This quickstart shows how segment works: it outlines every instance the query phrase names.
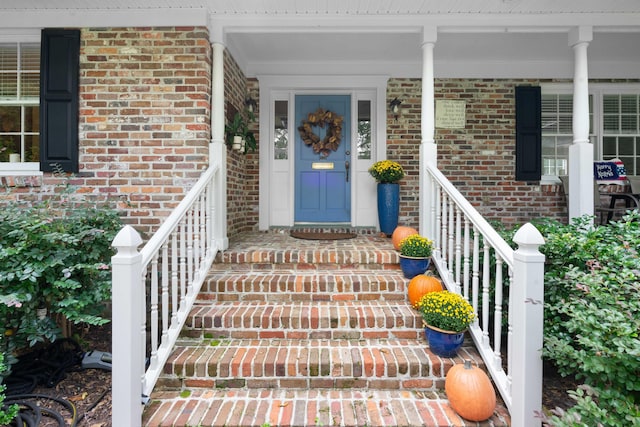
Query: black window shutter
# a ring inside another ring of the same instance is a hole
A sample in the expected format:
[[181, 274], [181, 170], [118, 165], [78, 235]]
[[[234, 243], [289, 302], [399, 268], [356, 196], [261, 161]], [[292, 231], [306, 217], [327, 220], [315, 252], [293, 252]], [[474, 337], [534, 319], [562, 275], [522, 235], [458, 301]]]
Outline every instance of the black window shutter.
[[60, 166], [65, 172], [78, 172], [78, 126], [79, 104], [78, 96], [79, 74], [80, 30], [44, 29], [41, 36], [40, 125], [40, 166], [42, 171], [51, 171]]
[[515, 91], [516, 121], [516, 156], [515, 179], [518, 181], [540, 181], [542, 170], [541, 133], [541, 92], [540, 87], [534, 86], [516, 86]]

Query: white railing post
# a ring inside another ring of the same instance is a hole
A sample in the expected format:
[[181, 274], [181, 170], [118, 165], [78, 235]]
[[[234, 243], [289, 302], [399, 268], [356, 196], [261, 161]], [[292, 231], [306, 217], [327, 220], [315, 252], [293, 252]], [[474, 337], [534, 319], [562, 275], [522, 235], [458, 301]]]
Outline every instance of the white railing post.
[[514, 353], [511, 358], [515, 366], [510, 366], [512, 399], [511, 421], [513, 426], [538, 427], [542, 424], [538, 415], [542, 409], [542, 357], [543, 335], [544, 283], [544, 255], [539, 252], [539, 246], [544, 244], [544, 239], [538, 230], [528, 222], [516, 232], [513, 240], [519, 247], [514, 253], [513, 282], [509, 288], [512, 295], [509, 310], [512, 315], [513, 327], [512, 345], [510, 349]]
[[112, 258], [112, 398], [112, 425], [119, 426], [137, 427], [141, 425], [142, 409], [142, 378], [144, 371], [144, 361], [140, 331], [140, 327], [142, 319], [143, 294], [144, 290], [141, 286], [142, 264], [142, 255], [137, 251], [137, 247], [142, 243], [141, 237], [133, 227], [127, 225], [117, 234], [112, 243], [117, 252]]

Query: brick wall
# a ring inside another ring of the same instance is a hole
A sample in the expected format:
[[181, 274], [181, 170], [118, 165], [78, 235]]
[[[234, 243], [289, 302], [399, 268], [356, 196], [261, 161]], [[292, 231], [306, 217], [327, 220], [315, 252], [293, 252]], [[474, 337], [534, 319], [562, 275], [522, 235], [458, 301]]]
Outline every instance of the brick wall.
[[[258, 185], [259, 171], [258, 164], [260, 143], [258, 142], [258, 150], [244, 154], [233, 150], [227, 149], [227, 223], [229, 236], [239, 233], [258, 229], [259, 203], [258, 199], [259, 193]], [[231, 111], [245, 111], [245, 100], [249, 95], [258, 103], [258, 80], [246, 78], [233, 58], [226, 51], [225, 56], [225, 84], [226, 116], [229, 121], [232, 117]], [[258, 111], [254, 111], [255, 121], [249, 125], [258, 140], [258, 135]]]
[[[440, 169], [483, 215], [490, 220], [499, 220], [507, 225], [518, 225], [537, 217], [550, 217], [565, 221], [567, 217], [566, 204], [563, 192], [559, 186], [515, 181], [515, 86], [523, 84], [538, 85], [539, 81], [505, 80], [470, 80], [438, 79], [435, 83], [435, 99], [465, 100], [466, 104], [466, 127], [462, 129], [436, 129], [435, 139], [438, 146], [438, 164]], [[387, 153], [389, 158], [399, 161], [406, 168], [407, 176], [401, 183], [401, 222], [413, 226], [418, 225], [418, 189], [421, 93], [421, 81], [417, 79], [391, 79], [388, 86], [387, 99], [397, 97], [402, 100], [401, 111], [397, 120], [392, 115], [388, 115]]]
[[[122, 210], [125, 221], [144, 233], [154, 230], [180, 201], [207, 165], [210, 134], [210, 45], [206, 28], [161, 28], [83, 29], [81, 35], [79, 136], [79, 154], [80, 172], [69, 181], [83, 197], [101, 201], [110, 200]], [[10, 187], [5, 199], [27, 201], [42, 200], [62, 191], [63, 177], [46, 174], [35, 179], [14, 178], [2, 180]]]

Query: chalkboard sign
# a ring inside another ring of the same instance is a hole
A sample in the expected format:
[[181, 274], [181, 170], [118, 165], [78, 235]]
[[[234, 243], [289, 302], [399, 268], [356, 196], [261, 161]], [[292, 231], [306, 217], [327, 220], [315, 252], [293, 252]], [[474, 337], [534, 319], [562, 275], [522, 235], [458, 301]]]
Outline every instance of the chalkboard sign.
[[602, 162], [594, 162], [594, 178], [597, 180], [626, 180], [626, 171], [624, 165], [621, 161], [604, 161]]

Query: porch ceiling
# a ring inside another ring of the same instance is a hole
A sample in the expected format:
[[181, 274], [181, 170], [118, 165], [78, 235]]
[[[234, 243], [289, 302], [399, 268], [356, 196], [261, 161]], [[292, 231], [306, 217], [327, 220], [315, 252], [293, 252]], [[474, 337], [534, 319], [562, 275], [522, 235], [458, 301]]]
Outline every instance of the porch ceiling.
[[434, 52], [436, 77], [501, 77], [570, 78], [573, 73], [573, 55], [568, 43], [568, 31], [579, 24], [593, 27], [594, 37], [588, 49], [590, 78], [640, 78], [640, 2], [636, 0], [604, 1], [600, 0], [451, 0], [447, 2], [436, 0], [135, 0], [4, 0], [0, 4], [0, 28], [63, 26], [208, 25], [213, 22], [212, 28], [223, 28], [224, 41], [247, 76], [278, 74], [335, 75], [352, 74], [385, 75], [397, 77], [421, 77], [423, 28], [437, 28], [437, 38]]

